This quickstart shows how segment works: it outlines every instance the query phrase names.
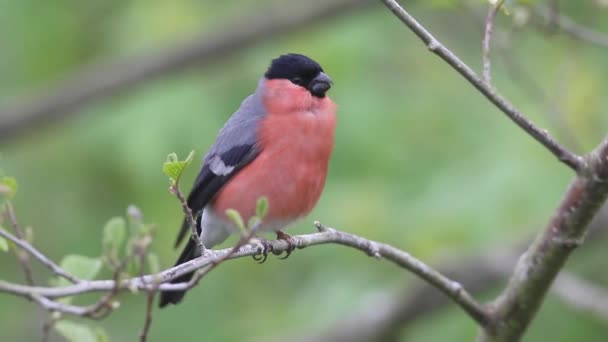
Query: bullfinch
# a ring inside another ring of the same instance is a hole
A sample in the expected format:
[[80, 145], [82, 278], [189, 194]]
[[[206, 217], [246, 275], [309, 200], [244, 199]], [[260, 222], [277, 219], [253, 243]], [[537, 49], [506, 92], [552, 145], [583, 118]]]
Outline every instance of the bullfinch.
[[[291, 239], [282, 230], [311, 211], [317, 202], [323, 190], [334, 143], [334, 133], [336, 122], [336, 106], [326, 94], [333, 82], [319, 64], [306, 56], [292, 53], [283, 55], [273, 60], [264, 75], [259, 81], [255, 92], [244, 100], [237, 111], [232, 115], [219, 132], [214, 143], [206, 155], [199, 173], [186, 202], [193, 213], [199, 234], [205, 246], [210, 248], [222, 242], [232, 233], [241, 232], [238, 228], [226, 215], [226, 209], [236, 209], [246, 222], [256, 214], [256, 201], [263, 196], [268, 199], [268, 212], [258, 230], [276, 232], [279, 239]], [[187, 244], [178, 259], [176, 266], [197, 257], [197, 245], [189, 238]], [[161, 308], [170, 303], [177, 304], [183, 299], [184, 291], [162, 292], [159, 304]], [[176, 241], [177, 247], [191, 229], [185, 219]], [[171, 282], [176, 283], [189, 281], [194, 273], [190, 273], [177, 278]]]

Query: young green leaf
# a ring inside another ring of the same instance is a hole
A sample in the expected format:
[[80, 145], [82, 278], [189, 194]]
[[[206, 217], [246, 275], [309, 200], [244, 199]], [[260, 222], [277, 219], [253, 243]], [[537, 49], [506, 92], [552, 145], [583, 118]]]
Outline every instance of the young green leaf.
[[244, 224], [244, 222], [240, 214], [237, 210], [230, 208], [225, 211], [226, 214], [231, 221], [244, 233], [246, 232], [246, 228]]
[[9, 248], [8, 241], [2, 237], [0, 237], [0, 251], [7, 252], [8, 252]]
[[267, 215], [269, 207], [269, 205], [267, 197], [263, 196], [258, 198], [256, 205], [256, 216], [261, 220], [263, 220], [266, 215]]
[[[102, 262], [100, 258], [92, 258], [80, 255], [71, 254], [64, 257], [61, 262], [60, 265], [64, 270], [80, 279], [88, 280], [92, 280], [100, 271], [102, 266]], [[67, 280], [61, 277], [56, 283], [60, 286], [65, 286], [69, 284]]]
[[121, 217], [114, 217], [109, 220], [105, 225], [103, 229], [103, 239], [102, 241], [104, 252], [112, 254], [113, 257], [117, 257], [117, 252], [120, 248], [124, 241], [126, 234], [126, 224], [125, 220]]
[[54, 327], [57, 332], [70, 342], [97, 342], [98, 340], [96, 335], [89, 326], [74, 322], [68, 321], [63, 320], [55, 323]]
[[169, 154], [166, 161], [163, 165], [162, 169], [163, 173], [169, 177], [172, 181], [177, 182], [180, 178], [183, 172], [188, 165], [192, 162], [194, 155], [194, 151], [191, 151], [185, 160], [179, 161], [176, 154], [174, 153]]
[[17, 191], [18, 185], [16, 179], [12, 177], [5, 176], [1, 176], [0, 179], [0, 199], [7, 200], [9, 200], [13, 198]]

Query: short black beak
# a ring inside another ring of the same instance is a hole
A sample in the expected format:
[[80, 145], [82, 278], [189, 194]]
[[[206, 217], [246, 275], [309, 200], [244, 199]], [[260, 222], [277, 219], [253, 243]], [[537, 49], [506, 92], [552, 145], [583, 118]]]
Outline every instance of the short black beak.
[[331, 78], [327, 74], [320, 72], [310, 83], [309, 87], [309, 91], [315, 96], [320, 97], [324, 97], [326, 92], [330, 89], [333, 82]]

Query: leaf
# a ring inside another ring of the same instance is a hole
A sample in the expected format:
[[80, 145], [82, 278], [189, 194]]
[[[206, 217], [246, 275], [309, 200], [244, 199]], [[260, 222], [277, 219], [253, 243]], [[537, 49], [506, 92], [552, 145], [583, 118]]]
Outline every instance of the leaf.
[[169, 154], [166, 161], [163, 165], [162, 170], [164, 174], [168, 176], [171, 180], [175, 182], [179, 181], [180, 177], [187, 166], [192, 162], [194, 155], [194, 150], [189, 153], [189, 154], [185, 160], [179, 162], [177, 155], [174, 153]]
[[82, 324], [64, 320], [62, 321], [56, 322], [54, 326], [56, 331], [70, 342], [97, 342], [98, 338], [96, 333], [92, 331], [90, 327]]
[[12, 177], [5, 176], [1, 176], [0, 179], [0, 197], [4, 199], [5, 200], [9, 200], [13, 198], [17, 191], [18, 185], [16, 179]]
[[261, 220], [263, 220], [266, 215], [267, 215], [269, 207], [269, 205], [267, 197], [263, 196], [262, 196], [258, 198], [256, 205], [256, 213], [257, 217]]
[[9, 248], [8, 241], [2, 237], [0, 237], [0, 251], [7, 252], [9, 251]]
[[[64, 257], [61, 262], [60, 265], [64, 270], [80, 279], [88, 280], [92, 280], [100, 271], [102, 266], [102, 262], [100, 258], [92, 258], [80, 255], [71, 254]], [[70, 283], [64, 278], [60, 278], [57, 282], [57, 286], [65, 286]]]
[[240, 214], [237, 210], [230, 208], [225, 211], [225, 212], [228, 217], [243, 233], [246, 232], [246, 228], [244, 224], [244, 222]]
[[114, 217], [109, 220], [105, 225], [103, 229], [103, 238], [102, 243], [105, 253], [114, 253], [113, 257], [120, 248], [123, 243], [125, 239], [126, 233], [126, 223], [123, 217]]

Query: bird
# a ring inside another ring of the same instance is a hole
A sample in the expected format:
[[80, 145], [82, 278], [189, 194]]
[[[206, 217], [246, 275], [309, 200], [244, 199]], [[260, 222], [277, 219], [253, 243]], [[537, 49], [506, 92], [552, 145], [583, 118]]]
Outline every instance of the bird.
[[[337, 105], [327, 96], [327, 91], [333, 86], [333, 81], [316, 61], [302, 54], [288, 53], [273, 59], [258, 83], [254, 93], [247, 97], [219, 131], [215, 141], [205, 156], [199, 173], [187, 198], [187, 203], [195, 219], [197, 231], [205, 247], [211, 248], [223, 242], [232, 233], [239, 233], [240, 229], [225, 215], [228, 209], [235, 209], [246, 222], [256, 214], [256, 204], [259, 198], [266, 197], [269, 211], [257, 228], [258, 231], [276, 232], [278, 239], [287, 240], [290, 244], [291, 237], [282, 231], [290, 225], [309, 214], [319, 200], [324, 187], [334, 144]], [[160, 296], [159, 307], [180, 303], [186, 291], [163, 291]], [[197, 257], [198, 249], [193, 239], [189, 239], [175, 265], [181, 264]], [[190, 231], [189, 221], [185, 219], [175, 243], [176, 248]], [[174, 283], [188, 282], [194, 273], [188, 273], [170, 281]]]

